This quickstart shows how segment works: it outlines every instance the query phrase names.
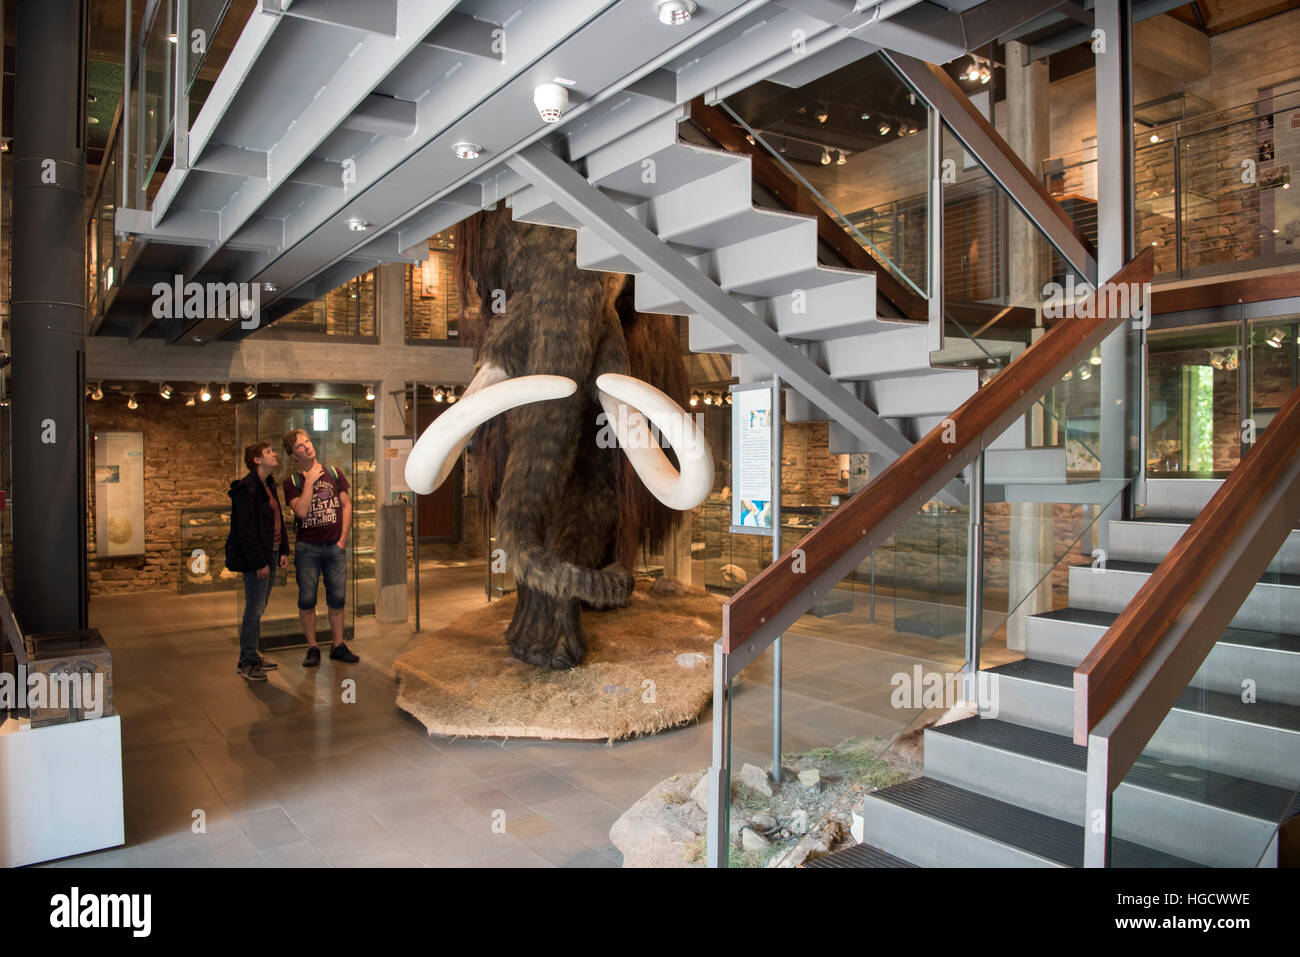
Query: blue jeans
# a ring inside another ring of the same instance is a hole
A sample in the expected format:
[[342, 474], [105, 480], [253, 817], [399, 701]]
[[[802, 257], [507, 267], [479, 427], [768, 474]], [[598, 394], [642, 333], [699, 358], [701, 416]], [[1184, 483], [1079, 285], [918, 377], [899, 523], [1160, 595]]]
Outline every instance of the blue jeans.
[[275, 578], [276, 571], [273, 566], [265, 579], [259, 578], [255, 572], [243, 572], [245, 599], [244, 613], [240, 633], [240, 664], [252, 664], [259, 660], [259, 635], [260, 619], [266, 609]]
[[298, 608], [302, 610], [313, 610], [316, 606], [319, 581], [323, 574], [325, 584], [326, 604], [329, 609], [343, 609], [346, 603], [346, 586], [347, 552], [335, 543], [318, 544], [298, 541], [295, 546], [294, 556], [296, 581], [298, 586]]

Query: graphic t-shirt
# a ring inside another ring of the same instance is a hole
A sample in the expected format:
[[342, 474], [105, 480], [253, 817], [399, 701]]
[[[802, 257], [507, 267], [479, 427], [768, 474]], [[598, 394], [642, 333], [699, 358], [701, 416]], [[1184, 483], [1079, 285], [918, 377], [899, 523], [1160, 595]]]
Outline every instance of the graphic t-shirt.
[[[350, 487], [342, 471], [334, 470], [338, 477], [337, 484], [330, 469], [326, 469], [313, 486], [312, 499], [305, 518], [297, 518], [295, 512], [295, 526], [298, 541], [319, 544], [332, 544], [338, 542], [343, 533], [340, 493], [348, 492]], [[286, 501], [291, 504], [301, 495], [305, 482], [301, 473], [295, 473], [286, 484]]]

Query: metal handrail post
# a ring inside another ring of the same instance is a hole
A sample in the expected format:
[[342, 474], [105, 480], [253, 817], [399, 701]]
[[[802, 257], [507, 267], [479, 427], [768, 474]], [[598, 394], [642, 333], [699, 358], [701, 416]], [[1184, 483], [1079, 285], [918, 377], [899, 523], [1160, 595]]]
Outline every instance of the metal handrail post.
[[978, 676], [980, 668], [980, 649], [982, 625], [982, 574], [984, 543], [984, 534], [982, 518], [984, 503], [984, 453], [980, 452], [971, 462], [969, 484], [970, 493], [967, 574], [967, 603], [965, 635], [967, 700], [978, 701]]
[[187, 169], [189, 165], [188, 139], [189, 107], [187, 90], [189, 34], [188, 15], [188, 0], [176, 0], [175, 43], [175, 69], [173, 111], [173, 168]]
[[[780, 376], [774, 376], [772, 382], [772, 501], [771, 505], [772, 525], [772, 561], [777, 563], [782, 553], [781, 531], [782, 469], [782, 390]], [[782, 639], [779, 635], [774, 642], [773, 663], [773, 753], [772, 776], [774, 782], [779, 785], [782, 779], [781, 745], [782, 731]]]

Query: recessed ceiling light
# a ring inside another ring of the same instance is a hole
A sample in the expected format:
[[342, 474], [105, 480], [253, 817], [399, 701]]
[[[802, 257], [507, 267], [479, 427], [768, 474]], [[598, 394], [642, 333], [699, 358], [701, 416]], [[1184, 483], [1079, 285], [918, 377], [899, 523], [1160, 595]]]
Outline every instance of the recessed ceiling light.
[[366, 230], [369, 228], [370, 224], [360, 219], [353, 218], [347, 221], [347, 226], [349, 230], [356, 232], [361, 232]]
[[482, 147], [477, 144], [470, 142], [459, 142], [453, 145], [453, 152], [459, 159], [468, 160], [476, 159], [481, 155]]
[[267, 292], [273, 292], [277, 291], [278, 287], [276, 283], [270, 282], [263, 282], [262, 285], [262, 289]]
[[696, 3], [691, 0], [663, 0], [657, 7], [658, 17], [661, 23], [671, 26], [683, 25], [689, 21], [698, 8]]

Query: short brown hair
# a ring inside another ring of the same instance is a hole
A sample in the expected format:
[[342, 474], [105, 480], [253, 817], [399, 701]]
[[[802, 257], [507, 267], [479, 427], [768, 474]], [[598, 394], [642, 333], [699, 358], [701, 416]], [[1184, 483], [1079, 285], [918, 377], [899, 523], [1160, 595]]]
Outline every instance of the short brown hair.
[[256, 459], [263, 456], [265, 453], [273, 448], [272, 443], [265, 441], [249, 444], [244, 450], [243, 457], [246, 465], [250, 471], [257, 468], [257, 464]]
[[294, 429], [285, 434], [282, 443], [286, 454], [292, 457], [296, 443], [296, 436], [300, 434], [310, 438], [310, 434], [302, 429]]

